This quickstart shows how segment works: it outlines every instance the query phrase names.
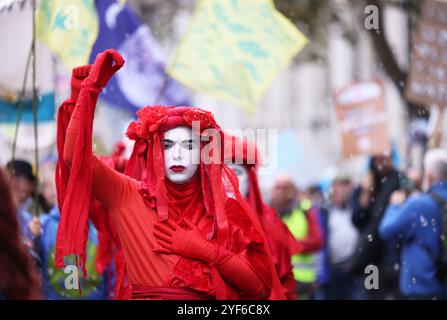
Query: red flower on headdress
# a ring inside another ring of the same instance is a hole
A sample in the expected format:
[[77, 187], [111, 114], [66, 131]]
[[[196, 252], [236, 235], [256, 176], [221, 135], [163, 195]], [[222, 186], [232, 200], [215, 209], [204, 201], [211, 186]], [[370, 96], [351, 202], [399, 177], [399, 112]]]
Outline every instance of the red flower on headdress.
[[138, 136], [145, 139], [149, 138], [150, 133], [156, 131], [167, 122], [168, 118], [168, 114], [167, 113], [166, 108], [159, 106], [154, 106], [152, 107], [146, 107], [136, 112], [139, 117], [136, 123], [136, 129]]
[[139, 137], [137, 131], [137, 123], [136, 121], [132, 121], [129, 125], [126, 132], [126, 136], [130, 139], [133, 140], [137, 140]]
[[204, 129], [213, 128], [217, 128], [217, 124], [212, 113], [207, 111], [202, 110], [197, 108], [190, 108], [190, 110], [188, 110], [183, 114], [183, 118], [186, 123], [190, 126], [192, 127], [194, 121], [195, 122], [199, 122], [200, 124], [200, 130], [203, 131]]

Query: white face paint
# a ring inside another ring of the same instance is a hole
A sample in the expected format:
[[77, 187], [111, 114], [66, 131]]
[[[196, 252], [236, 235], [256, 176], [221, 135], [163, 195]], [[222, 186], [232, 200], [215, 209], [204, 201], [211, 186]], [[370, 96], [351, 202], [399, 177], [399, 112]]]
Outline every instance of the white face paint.
[[228, 164], [228, 167], [234, 171], [238, 178], [239, 182], [239, 190], [242, 196], [247, 197], [248, 195], [248, 172], [245, 166], [240, 164]]
[[176, 184], [183, 184], [189, 181], [196, 172], [200, 161], [200, 150], [199, 141], [195, 135], [194, 137], [191, 128], [181, 126], [166, 131], [164, 135], [164, 160], [166, 177], [172, 182]]

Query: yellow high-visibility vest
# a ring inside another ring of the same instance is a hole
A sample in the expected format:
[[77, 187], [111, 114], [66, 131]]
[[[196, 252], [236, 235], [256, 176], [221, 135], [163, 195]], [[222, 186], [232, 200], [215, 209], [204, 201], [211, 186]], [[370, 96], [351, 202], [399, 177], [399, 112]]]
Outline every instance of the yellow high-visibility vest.
[[[303, 200], [298, 207], [294, 209], [291, 213], [282, 219], [297, 240], [305, 239], [308, 235], [308, 223], [306, 213], [312, 206], [311, 200]], [[293, 272], [295, 280], [304, 283], [312, 283], [316, 281], [317, 277], [317, 270], [315, 254], [297, 254], [292, 257]]]

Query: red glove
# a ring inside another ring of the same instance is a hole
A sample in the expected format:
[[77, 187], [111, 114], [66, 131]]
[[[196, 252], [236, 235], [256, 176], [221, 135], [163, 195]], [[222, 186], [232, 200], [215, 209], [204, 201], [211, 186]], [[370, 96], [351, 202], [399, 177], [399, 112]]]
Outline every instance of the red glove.
[[212, 261], [216, 258], [218, 246], [210, 241], [206, 240], [199, 228], [184, 218], [184, 222], [187, 228], [183, 228], [174, 222], [168, 220], [162, 223], [156, 223], [154, 226], [154, 235], [158, 241], [159, 248], [152, 250], [155, 252], [161, 254], [174, 254], [188, 258], [199, 259], [208, 262]]
[[[205, 239], [199, 228], [184, 218], [186, 228], [182, 228], [177, 224], [168, 220], [164, 223], [156, 223], [154, 226], [154, 235], [158, 241], [159, 248], [152, 250], [160, 254], [174, 254], [188, 258], [197, 259], [210, 263], [215, 263], [218, 272], [227, 280], [239, 289], [252, 293], [253, 296], [257, 296], [263, 298], [268, 296], [269, 291], [262, 280], [248, 263], [246, 260]], [[226, 290], [222, 280], [220, 291]]]
[[97, 86], [101, 89], [105, 87], [114, 74], [123, 66], [125, 62], [122, 56], [116, 50], [112, 49], [108, 49], [98, 54], [92, 67], [89, 75], [84, 83], [87, 84], [92, 84]]
[[81, 85], [84, 80], [89, 74], [92, 67], [91, 65], [84, 65], [86, 66], [81, 66], [73, 69], [72, 73], [71, 84], [71, 100], [75, 103], [77, 100], [81, 89]]

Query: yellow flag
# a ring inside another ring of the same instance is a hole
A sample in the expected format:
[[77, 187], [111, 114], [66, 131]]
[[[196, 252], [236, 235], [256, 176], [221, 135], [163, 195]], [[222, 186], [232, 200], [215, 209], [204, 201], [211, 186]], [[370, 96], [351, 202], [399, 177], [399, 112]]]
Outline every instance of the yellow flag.
[[75, 67], [86, 64], [89, 62], [92, 47], [98, 35], [99, 24], [95, 6], [94, 0], [41, 0], [36, 15], [36, 35], [38, 40], [44, 43], [52, 50], [59, 55], [65, 65], [70, 71]]
[[276, 76], [307, 43], [307, 38], [289, 21], [277, 10], [271, 0], [201, 0], [197, 7], [189, 30], [175, 52], [168, 66], [167, 71], [171, 76], [193, 89], [207, 93], [242, 107], [249, 112], [253, 111], [264, 93]]

